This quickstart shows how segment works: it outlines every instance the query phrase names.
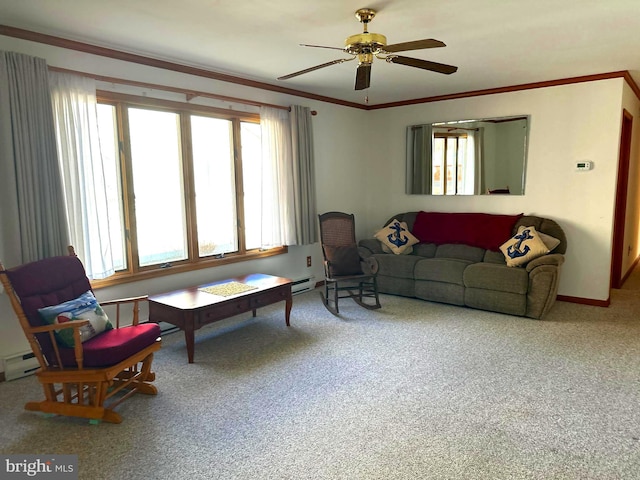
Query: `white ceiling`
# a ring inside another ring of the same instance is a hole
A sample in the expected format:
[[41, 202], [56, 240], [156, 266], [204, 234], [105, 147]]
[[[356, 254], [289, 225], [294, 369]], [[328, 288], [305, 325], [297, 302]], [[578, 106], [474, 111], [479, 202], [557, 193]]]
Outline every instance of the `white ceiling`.
[[[0, 24], [25, 29], [166, 60], [334, 98], [364, 104], [366, 96], [370, 105], [579, 76], [628, 70], [640, 85], [640, 0], [370, 0], [321, 0], [313, 2], [293, 0], [1, 0], [0, 5]], [[300, 47], [301, 43], [343, 47], [345, 37], [363, 31], [353, 12], [362, 7], [375, 8], [379, 13], [369, 26], [369, 31], [385, 35], [389, 44], [434, 37], [446, 43], [447, 47], [407, 52], [402, 55], [459, 66], [458, 72], [448, 76], [374, 59], [370, 89], [354, 92], [356, 61], [335, 65], [285, 81], [277, 81], [277, 77], [336, 59], [350, 57], [337, 50]]]

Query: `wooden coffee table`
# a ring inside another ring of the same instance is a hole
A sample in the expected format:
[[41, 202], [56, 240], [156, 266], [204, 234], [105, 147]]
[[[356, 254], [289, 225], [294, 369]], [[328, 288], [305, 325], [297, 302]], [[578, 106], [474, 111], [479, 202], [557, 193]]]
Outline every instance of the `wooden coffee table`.
[[[189, 364], [194, 362], [194, 332], [203, 326], [232, 316], [251, 311], [255, 318], [257, 308], [272, 304], [281, 301], [285, 301], [285, 317], [286, 325], [290, 326], [290, 313], [292, 306], [292, 280], [284, 278], [262, 274], [251, 274], [166, 293], [149, 296], [149, 319], [153, 322], [165, 322], [176, 326], [184, 331]], [[232, 293], [235, 287], [242, 289], [242, 285], [252, 289]], [[227, 290], [221, 294], [209, 293], [203, 289], [211, 289], [212, 291]]]

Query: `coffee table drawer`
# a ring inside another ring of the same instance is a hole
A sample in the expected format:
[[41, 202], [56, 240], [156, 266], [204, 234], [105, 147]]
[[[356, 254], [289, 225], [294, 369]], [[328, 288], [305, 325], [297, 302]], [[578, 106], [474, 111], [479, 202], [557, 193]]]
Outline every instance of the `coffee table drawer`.
[[196, 329], [212, 322], [244, 313], [252, 309], [250, 305], [249, 299], [237, 299], [230, 303], [214, 305], [198, 313], [195, 319], [195, 327]]
[[285, 286], [265, 291], [265, 292], [258, 294], [249, 297], [249, 301], [251, 309], [256, 309], [268, 305], [281, 301], [286, 300], [290, 295], [290, 284]]

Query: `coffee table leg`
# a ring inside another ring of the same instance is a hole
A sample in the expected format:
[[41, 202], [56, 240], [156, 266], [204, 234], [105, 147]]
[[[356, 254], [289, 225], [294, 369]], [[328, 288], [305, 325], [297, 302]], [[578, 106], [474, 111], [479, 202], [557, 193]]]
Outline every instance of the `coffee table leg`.
[[291, 290], [289, 290], [288, 295], [286, 299], [285, 312], [286, 325], [290, 327], [290, 314], [292, 307], [292, 295]]
[[188, 357], [188, 363], [194, 363], [194, 334], [193, 315], [189, 313], [190, 314], [185, 315], [185, 320], [184, 329], [185, 339]]

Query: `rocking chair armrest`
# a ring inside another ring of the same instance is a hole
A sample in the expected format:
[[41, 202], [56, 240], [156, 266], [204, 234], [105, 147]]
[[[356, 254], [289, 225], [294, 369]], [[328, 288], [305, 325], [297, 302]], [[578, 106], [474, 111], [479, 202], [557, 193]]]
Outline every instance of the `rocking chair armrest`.
[[106, 301], [100, 301], [101, 306], [108, 305], [115, 305], [125, 303], [133, 303], [135, 302], [146, 301], [148, 298], [147, 294], [143, 296], [131, 297], [127, 298], [110, 300]]
[[83, 348], [80, 335], [80, 329], [82, 326], [90, 324], [89, 320], [84, 320], [72, 320], [67, 322], [47, 325], [36, 327], [30, 327], [27, 333], [34, 335], [34, 339], [33, 341], [35, 344], [35, 333], [49, 333], [53, 348], [54, 354], [58, 361], [58, 364], [62, 365], [59, 347], [53, 335], [56, 330], [60, 330], [68, 328], [73, 328], [74, 354], [78, 368], [82, 369], [83, 363]]
[[132, 297], [105, 301], [101, 301], [99, 305], [104, 306], [116, 305], [116, 313], [115, 328], [120, 328], [120, 305], [127, 304], [133, 304], [132, 307], [133, 314], [132, 325], [139, 325], [139, 303], [149, 300], [147, 295], [142, 296]]
[[89, 320], [72, 320], [67, 322], [46, 325], [35, 327], [29, 327], [29, 333], [42, 333], [51, 332], [68, 328], [73, 328], [77, 330], [83, 326], [89, 324]]

